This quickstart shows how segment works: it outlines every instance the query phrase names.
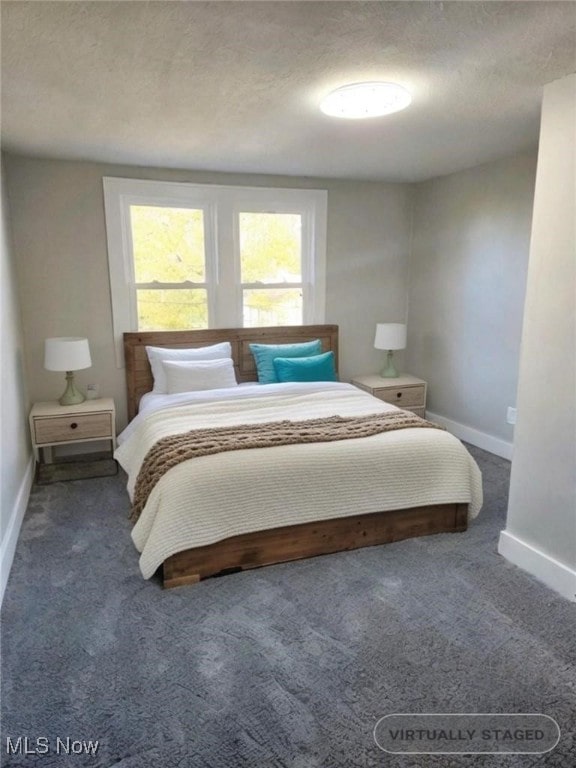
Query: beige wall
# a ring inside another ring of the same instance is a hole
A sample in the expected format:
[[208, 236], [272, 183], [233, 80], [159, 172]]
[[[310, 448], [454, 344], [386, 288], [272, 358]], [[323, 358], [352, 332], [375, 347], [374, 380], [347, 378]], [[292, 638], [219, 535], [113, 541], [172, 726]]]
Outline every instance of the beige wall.
[[25, 387], [22, 327], [5, 190], [3, 161], [1, 176], [0, 285], [1, 330], [0, 337], [0, 399], [1, 405], [0, 444], [0, 559], [2, 566], [0, 585], [0, 601], [8, 574], [21, 518], [27, 501], [28, 486], [31, 481], [31, 454], [27, 424], [27, 417], [29, 406]]
[[85, 162], [54, 161], [7, 156], [8, 186], [23, 308], [27, 368], [32, 401], [58, 398], [63, 388], [63, 376], [43, 370], [43, 341], [47, 336], [80, 335], [90, 338], [93, 368], [75, 374], [80, 387], [97, 382], [102, 394], [114, 396], [119, 412], [119, 427], [125, 424], [124, 371], [115, 368], [102, 185], [102, 176], [112, 176], [227, 184], [328, 189], [327, 291], [326, 322], [339, 323], [341, 335], [341, 375], [345, 380], [355, 374], [378, 370], [381, 356], [372, 346], [377, 321], [404, 319], [410, 222], [411, 190], [410, 185], [176, 171], [105, 165]]
[[407, 369], [429, 381], [429, 407], [434, 413], [504, 441], [512, 441], [514, 429], [506, 423], [507, 407], [516, 404], [517, 376], [536, 164], [535, 152], [509, 158], [416, 185], [414, 202], [413, 246], [410, 260]]
[[[576, 578], [576, 343], [576, 175], [575, 152], [576, 126], [576, 74], [547, 85], [544, 92], [534, 211], [518, 391], [518, 411], [506, 532], [527, 546], [569, 568]], [[524, 563], [529, 570], [547, 580], [547, 574], [539, 570], [546, 561], [542, 559]], [[574, 598], [576, 581], [564, 590]]]

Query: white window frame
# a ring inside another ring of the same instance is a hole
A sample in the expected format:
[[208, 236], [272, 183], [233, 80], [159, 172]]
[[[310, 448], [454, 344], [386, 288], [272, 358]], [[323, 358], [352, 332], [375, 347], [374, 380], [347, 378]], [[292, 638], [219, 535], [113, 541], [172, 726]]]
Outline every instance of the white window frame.
[[[122, 333], [138, 330], [138, 322], [130, 214], [130, 205], [203, 209], [206, 259], [206, 284], [178, 283], [178, 288], [206, 287], [208, 298], [208, 328], [243, 327], [242, 289], [240, 267], [239, 212], [297, 213], [302, 216], [302, 264], [303, 324], [323, 324], [325, 318], [327, 194], [324, 190], [227, 186], [103, 177], [103, 181], [113, 325], [117, 367], [124, 367]], [[266, 282], [254, 287], [268, 287]], [[280, 287], [294, 287], [287, 283]]]

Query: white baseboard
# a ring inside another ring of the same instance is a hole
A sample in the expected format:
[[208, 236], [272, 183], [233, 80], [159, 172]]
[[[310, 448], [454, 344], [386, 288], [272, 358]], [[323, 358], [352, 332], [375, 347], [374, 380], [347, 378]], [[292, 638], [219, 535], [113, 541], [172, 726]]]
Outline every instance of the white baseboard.
[[22, 522], [27, 506], [34, 476], [35, 460], [33, 456], [31, 456], [25, 470], [6, 531], [5, 535], [0, 546], [0, 606], [1, 606], [5, 590], [12, 565], [19, 534]]
[[567, 566], [505, 530], [500, 533], [498, 552], [510, 562], [531, 574], [567, 599], [576, 602], [576, 572]]
[[513, 444], [509, 442], [480, 431], [427, 410], [426, 417], [428, 420], [436, 422], [460, 439], [482, 449], [506, 459], [511, 460]]

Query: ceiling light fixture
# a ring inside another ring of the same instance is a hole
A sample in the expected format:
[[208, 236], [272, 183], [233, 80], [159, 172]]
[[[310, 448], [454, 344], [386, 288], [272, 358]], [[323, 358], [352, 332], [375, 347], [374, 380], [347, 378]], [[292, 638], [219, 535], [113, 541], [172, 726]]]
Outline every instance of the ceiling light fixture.
[[321, 111], [330, 116], [347, 119], [363, 119], [387, 115], [405, 109], [411, 102], [412, 98], [410, 93], [403, 87], [395, 83], [381, 82], [367, 82], [346, 85], [338, 88], [330, 93], [321, 101], [320, 106]]

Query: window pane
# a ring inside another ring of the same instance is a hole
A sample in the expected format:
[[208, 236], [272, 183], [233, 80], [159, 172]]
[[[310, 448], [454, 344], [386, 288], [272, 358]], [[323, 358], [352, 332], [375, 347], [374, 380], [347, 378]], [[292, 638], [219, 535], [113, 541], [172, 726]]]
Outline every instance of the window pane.
[[139, 289], [137, 293], [138, 321], [138, 330], [180, 330], [208, 328], [208, 318], [207, 293], [205, 289], [192, 289], [151, 290]]
[[242, 283], [259, 282], [301, 282], [301, 214], [253, 213], [239, 213], [241, 277]]
[[205, 282], [204, 220], [202, 210], [133, 205], [130, 207], [134, 260], [135, 278], [137, 283], [158, 282], [180, 282], [184, 281]]
[[297, 325], [302, 324], [302, 293], [300, 289], [243, 289], [243, 327], [289, 325]]

